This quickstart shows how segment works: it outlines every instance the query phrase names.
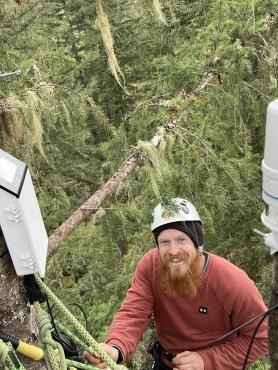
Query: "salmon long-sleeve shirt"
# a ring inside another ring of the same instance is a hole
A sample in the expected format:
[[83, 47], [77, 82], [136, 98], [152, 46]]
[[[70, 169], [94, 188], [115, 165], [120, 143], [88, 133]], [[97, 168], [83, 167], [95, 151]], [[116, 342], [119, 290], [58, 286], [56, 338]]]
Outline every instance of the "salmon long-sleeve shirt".
[[[128, 291], [126, 297], [111, 324], [106, 342], [120, 347], [126, 360], [134, 351], [153, 314], [156, 336], [165, 350], [173, 354], [177, 354], [187, 350], [198, 352], [204, 360], [205, 370], [237, 370], [242, 368], [251, 338], [259, 320], [242, 328], [236, 335], [231, 336], [227, 339], [213, 345], [211, 343], [235, 328], [267, 310], [262, 298], [254, 283], [245, 272], [223, 258], [213, 254], [209, 254], [203, 282], [194, 298], [178, 297], [169, 297], [161, 289], [159, 282], [156, 278], [155, 271], [156, 262], [159, 257], [157, 248], [146, 253], [138, 263], [131, 287]], [[267, 320], [265, 320], [258, 331], [250, 353], [248, 364], [261, 358], [268, 353], [267, 326]]]

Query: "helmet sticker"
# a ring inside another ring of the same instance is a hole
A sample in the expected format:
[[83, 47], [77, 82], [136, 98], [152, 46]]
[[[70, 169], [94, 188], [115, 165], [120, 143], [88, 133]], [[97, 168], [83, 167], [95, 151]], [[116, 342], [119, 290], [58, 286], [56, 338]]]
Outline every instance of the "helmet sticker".
[[162, 219], [165, 220], [169, 220], [171, 218], [171, 214], [167, 211], [164, 211], [162, 214]]

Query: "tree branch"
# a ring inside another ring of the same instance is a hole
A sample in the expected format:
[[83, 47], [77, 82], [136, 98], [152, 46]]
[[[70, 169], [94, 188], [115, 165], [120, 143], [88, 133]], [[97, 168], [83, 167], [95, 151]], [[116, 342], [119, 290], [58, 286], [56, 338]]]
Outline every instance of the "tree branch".
[[[83, 222], [98, 209], [101, 204], [113, 194], [118, 187], [144, 160], [143, 156], [139, 153], [134, 153], [110, 179], [100, 188], [86, 201], [60, 226], [49, 236], [48, 253], [50, 255], [57, 248], [59, 244], [63, 243], [68, 236], [73, 232], [75, 228]], [[155, 147], [158, 147], [162, 139], [167, 135], [168, 129], [173, 129], [177, 123], [174, 122], [170, 122], [159, 128], [155, 136], [148, 142]]]

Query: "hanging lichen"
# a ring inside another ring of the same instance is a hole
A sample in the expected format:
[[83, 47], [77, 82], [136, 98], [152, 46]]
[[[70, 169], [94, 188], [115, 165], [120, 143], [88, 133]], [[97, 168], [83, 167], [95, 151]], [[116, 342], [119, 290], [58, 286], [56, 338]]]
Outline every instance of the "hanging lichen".
[[144, 167], [149, 178], [151, 183], [154, 194], [159, 198], [162, 197], [160, 193], [163, 187], [163, 183], [165, 179], [168, 175], [170, 170], [166, 158], [168, 143], [165, 141], [164, 145], [160, 146], [157, 150], [152, 144], [144, 141], [139, 141], [137, 145], [137, 149], [146, 159]]
[[163, 14], [160, 2], [160, 0], [153, 0], [153, 6], [156, 17], [158, 21], [159, 22], [165, 25], [167, 25], [167, 22], [164, 14]]
[[23, 112], [24, 106], [20, 100], [13, 95], [9, 95], [11, 96], [5, 100], [0, 102], [0, 124], [2, 129], [3, 135], [13, 146], [19, 145], [21, 141], [23, 130]]
[[31, 159], [34, 148], [37, 148], [40, 153], [43, 154], [42, 140], [43, 132], [40, 115], [41, 105], [41, 100], [34, 91], [28, 90], [25, 95], [23, 100], [14, 95], [11, 95], [3, 101], [0, 101], [0, 125], [5, 142], [20, 154], [23, 159], [30, 164]]
[[108, 62], [111, 72], [115, 78], [118, 84], [126, 91], [125, 86], [124, 88], [125, 83], [124, 76], [120, 68], [116, 57], [114, 51], [113, 43], [113, 39], [110, 28], [109, 22], [104, 10], [101, 0], [96, 0], [97, 23], [98, 27], [99, 27], [104, 45], [108, 59]]
[[43, 141], [43, 131], [40, 114], [40, 106], [42, 103], [41, 99], [37, 95], [34, 91], [26, 91], [26, 97], [27, 109], [23, 111], [26, 119], [26, 124], [29, 129], [29, 134], [27, 138], [26, 142], [30, 147], [32, 151], [33, 147], [37, 148], [40, 153], [44, 155], [42, 143]]

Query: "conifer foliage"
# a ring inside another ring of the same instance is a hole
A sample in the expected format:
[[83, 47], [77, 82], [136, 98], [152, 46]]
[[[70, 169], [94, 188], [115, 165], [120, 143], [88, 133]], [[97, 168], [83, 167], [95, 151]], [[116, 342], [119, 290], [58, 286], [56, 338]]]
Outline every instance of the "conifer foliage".
[[[260, 195], [261, 181], [260, 164], [263, 154], [266, 106], [277, 97], [277, 59], [278, 17], [276, 0], [211, 0], [141, 0], [98, 0], [94, 3], [82, 0], [26, 0], [20, 3], [10, 0], [0, 0], [0, 73], [21, 69], [21, 74], [0, 78], [0, 147], [27, 162], [31, 170], [44, 219], [49, 235], [117, 171], [126, 160], [136, 152], [144, 157], [145, 163], [118, 187], [112, 198], [101, 205], [96, 213], [76, 229], [48, 261], [47, 280], [52, 289], [69, 303], [80, 303], [87, 313], [92, 333], [100, 341], [104, 339], [109, 324], [124, 296], [139, 258], [154, 245], [149, 226], [152, 208], [161, 200], [167, 201], [174, 196], [181, 196], [194, 202], [205, 224], [205, 249], [224, 256], [249, 273], [268, 303], [270, 270], [264, 243], [251, 233], [254, 227], [261, 229], [260, 215], [264, 207]], [[135, 356], [128, 365], [131, 369], [145, 366], [147, 344], [153, 339], [151, 325]], [[156, 149], [145, 143], [152, 138], [158, 127], [174, 120], [176, 124]], [[253, 369], [266, 369], [270, 366], [267, 360], [254, 364]], [[83, 320], [82, 314], [77, 311], [77, 315]]]

